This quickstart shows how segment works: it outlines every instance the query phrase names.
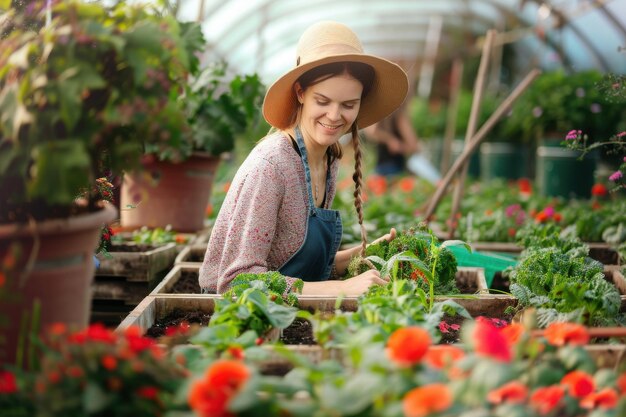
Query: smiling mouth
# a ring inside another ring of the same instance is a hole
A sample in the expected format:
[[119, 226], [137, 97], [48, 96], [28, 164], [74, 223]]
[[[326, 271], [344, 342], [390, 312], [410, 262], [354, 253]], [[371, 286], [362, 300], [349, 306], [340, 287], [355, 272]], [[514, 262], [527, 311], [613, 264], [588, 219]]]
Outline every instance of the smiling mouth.
[[321, 122], [319, 122], [322, 126], [328, 129], [332, 129], [335, 130], [340, 128], [342, 126], [340, 125], [335, 125], [337, 126], [332, 125], [328, 125]]

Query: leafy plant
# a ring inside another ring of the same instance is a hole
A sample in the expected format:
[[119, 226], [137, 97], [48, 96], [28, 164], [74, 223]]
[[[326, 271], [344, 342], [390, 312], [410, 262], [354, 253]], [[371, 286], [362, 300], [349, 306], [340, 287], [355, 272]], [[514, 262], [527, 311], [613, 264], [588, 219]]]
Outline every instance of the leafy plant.
[[[416, 281], [421, 288], [429, 291], [431, 298], [436, 294], [451, 294], [458, 293], [456, 286], [456, 279], [457, 264], [455, 256], [447, 247], [462, 244], [472, 251], [464, 242], [454, 240], [446, 241], [440, 244], [430, 229], [423, 225], [400, 232], [392, 242], [385, 241], [367, 246], [365, 259], [376, 265], [383, 276], [390, 276], [391, 280], [402, 279]], [[348, 276], [354, 276], [363, 272], [366, 267], [360, 258], [353, 258], [348, 268]]]
[[125, 169], [137, 168], [146, 144], [161, 151], [170, 150], [173, 158], [181, 157], [177, 150], [184, 139], [185, 114], [176, 102], [183, 80], [198, 61], [188, 50], [182, 28], [173, 17], [159, 14], [152, 8], [121, 1], [110, 7], [74, 0], [52, 3], [50, 23], [46, 23], [46, 1], [13, 1], [0, 20], [0, 116], [0, 189], [4, 198], [0, 204], [0, 223], [67, 216], [76, 211], [75, 199], [84, 192], [90, 209], [94, 209], [97, 196], [92, 191], [92, 185], [106, 170], [118, 175]]
[[259, 122], [260, 114], [259, 110], [264, 94], [264, 87], [257, 74], [245, 75], [236, 74], [233, 78], [228, 74], [227, 62], [219, 61], [210, 64], [191, 76], [180, 99], [187, 116], [187, 123], [189, 127], [188, 137], [191, 148], [188, 152], [197, 151], [206, 152], [216, 156], [234, 149], [236, 136], [252, 128]]
[[301, 293], [303, 288], [303, 281], [296, 278], [288, 289], [288, 283], [285, 276], [276, 271], [269, 271], [262, 273], [242, 273], [237, 275], [231, 282], [229, 291], [227, 292], [228, 296], [239, 296], [252, 285], [252, 281], [261, 281], [267, 289], [267, 293], [272, 301], [280, 299], [287, 304], [291, 306], [297, 306], [298, 302], [297, 294]]
[[253, 331], [259, 337], [265, 338], [272, 329], [280, 330], [289, 326], [296, 317], [297, 309], [288, 304], [283, 298], [270, 291], [266, 283], [260, 280], [253, 280], [248, 284], [240, 285], [224, 293], [222, 299], [216, 299], [214, 311], [209, 324], [209, 328], [222, 325], [235, 330], [237, 336], [249, 331]]
[[511, 279], [510, 291], [518, 299], [521, 306], [526, 307], [530, 306], [538, 308], [537, 314], [538, 324], [544, 327], [554, 321], [573, 321], [593, 325], [605, 325], [619, 323], [620, 295], [615, 286], [605, 280], [602, 264], [589, 258], [577, 246], [567, 250], [558, 246], [529, 248], [518, 264], [504, 273]]

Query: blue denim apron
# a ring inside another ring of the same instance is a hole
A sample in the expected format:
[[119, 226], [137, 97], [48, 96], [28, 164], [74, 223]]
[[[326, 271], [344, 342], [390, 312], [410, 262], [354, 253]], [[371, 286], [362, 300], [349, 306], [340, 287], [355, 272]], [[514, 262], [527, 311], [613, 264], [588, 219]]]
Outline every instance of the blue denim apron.
[[[316, 207], [313, 199], [310, 172], [306, 149], [300, 130], [297, 126], [295, 130], [297, 143], [300, 152], [305, 173], [308, 202], [308, 217], [304, 242], [299, 249], [279, 270], [282, 275], [300, 278], [306, 281], [323, 281], [328, 280], [334, 261], [335, 256], [340, 244], [342, 235], [342, 224], [339, 211]], [[326, 174], [325, 196], [328, 196], [330, 173], [330, 165]]]

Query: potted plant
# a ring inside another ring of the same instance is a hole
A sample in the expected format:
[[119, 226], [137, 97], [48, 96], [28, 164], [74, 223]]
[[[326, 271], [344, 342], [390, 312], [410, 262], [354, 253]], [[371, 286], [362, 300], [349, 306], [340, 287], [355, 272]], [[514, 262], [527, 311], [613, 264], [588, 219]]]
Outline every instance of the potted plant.
[[[181, 140], [185, 114], [167, 98], [178, 94], [178, 80], [186, 75], [189, 61], [176, 19], [158, 14], [148, 8], [119, 3], [111, 7], [72, 0], [64, 2], [0, 2], [0, 123], [0, 256], [4, 281], [0, 311], [3, 341], [0, 347], [0, 363], [16, 360], [16, 346], [21, 324], [43, 327], [57, 321], [81, 327], [88, 323], [94, 265], [93, 258], [102, 227], [117, 215], [113, 206], [101, 203], [96, 180], [104, 173], [137, 167], [146, 142], [163, 150], [172, 149]], [[25, 312], [36, 311], [27, 319]]]
[[559, 143], [571, 129], [582, 129], [593, 141], [607, 138], [614, 132], [620, 110], [619, 103], [612, 102], [598, 87], [603, 75], [594, 69], [571, 74], [560, 71], [547, 72], [538, 77], [512, 109], [508, 127], [517, 129], [526, 141], [537, 143], [535, 176], [540, 192], [545, 195], [554, 196], [588, 198], [594, 181], [595, 158], [578, 159], [580, 153], [570, 149], [558, 148]]
[[[181, 143], [182, 161], [174, 160], [170, 154], [152, 146], [145, 150], [149, 156], [144, 162], [145, 173], [128, 173], [124, 178], [121, 196], [121, 222], [123, 227], [134, 228], [143, 226], [154, 227], [164, 227], [168, 225], [180, 232], [197, 232], [203, 229], [206, 210], [210, 196], [214, 177], [222, 155], [234, 149], [236, 137], [256, 125], [260, 118], [259, 110], [264, 93], [264, 87], [257, 75], [230, 75], [226, 61], [217, 61], [191, 73], [185, 85], [184, 93], [178, 101], [186, 115], [186, 127], [184, 139]], [[198, 43], [198, 51], [205, 43], [198, 28], [194, 37]]]

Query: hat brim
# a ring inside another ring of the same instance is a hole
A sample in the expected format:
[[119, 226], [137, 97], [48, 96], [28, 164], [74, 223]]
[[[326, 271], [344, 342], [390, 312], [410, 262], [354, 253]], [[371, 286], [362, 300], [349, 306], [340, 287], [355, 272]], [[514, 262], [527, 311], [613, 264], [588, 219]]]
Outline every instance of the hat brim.
[[263, 115], [269, 124], [279, 129], [285, 129], [290, 127], [292, 116], [298, 104], [293, 85], [301, 75], [311, 69], [325, 64], [337, 62], [358, 62], [370, 65], [375, 70], [375, 77], [369, 93], [362, 101], [357, 119], [357, 125], [360, 129], [371, 125], [381, 120], [390, 114], [403, 103], [407, 95], [409, 82], [406, 73], [399, 65], [387, 60], [367, 54], [344, 54], [326, 57], [321, 59], [306, 63], [291, 70], [282, 76], [271, 85], [267, 91], [263, 104]]

